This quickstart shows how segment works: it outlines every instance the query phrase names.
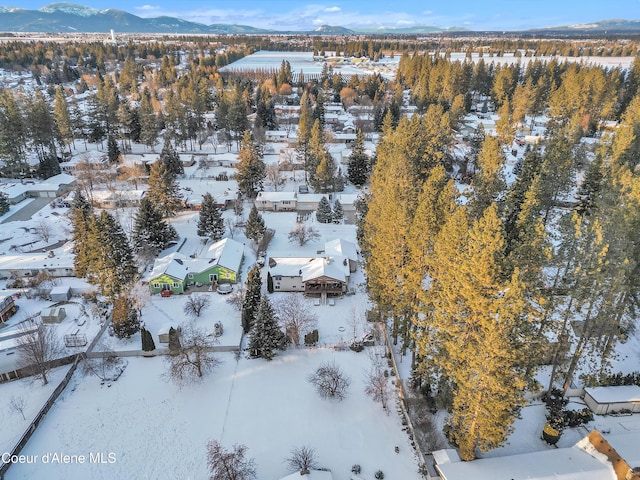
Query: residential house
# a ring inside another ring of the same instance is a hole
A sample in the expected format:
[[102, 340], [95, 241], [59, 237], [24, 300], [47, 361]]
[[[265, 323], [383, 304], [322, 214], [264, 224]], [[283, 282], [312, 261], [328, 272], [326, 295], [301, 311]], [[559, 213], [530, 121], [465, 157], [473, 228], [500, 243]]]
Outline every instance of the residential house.
[[341, 295], [346, 291], [350, 273], [347, 259], [339, 257], [270, 257], [269, 262], [269, 272], [273, 281], [274, 291], [297, 292], [302, 292], [306, 294], [323, 296], [330, 295]]
[[284, 191], [282, 192], [259, 192], [256, 198], [255, 203], [257, 209], [263, 211], [295, 211], [297, 207], [297, 196], [296, 192], [290, 191]]
[[94, 190], [91, 194], [90, 199], [93, 206], [97, 208], [110, 209], [129, 207], [136, 207], [140, 205], [141, 201], [145, 196], [147, 190]]
[[70, 277], [75, 276], [72, 248], [71, 243], [67, 243], [60, 249], [52, 250], [47, 253], [31, 253], [11, 255], [0, 255], [0, 278], [21, 277], [35, 277], [41, 273], [45, 273], [51, 277]]
[[225, 238], [211, 245], [207, 250], [204, 257], [189, 257], [179, 252], [172, 253], [156, 260], [153, 269], [148, 276], [151, 293], [159, 293], [163, 291], [169, 291], [175, 294], [182, 294], [191, 285], [217, 285], [223, 283], [237, 283], [243, 258], [244, 244], [231, 239]]

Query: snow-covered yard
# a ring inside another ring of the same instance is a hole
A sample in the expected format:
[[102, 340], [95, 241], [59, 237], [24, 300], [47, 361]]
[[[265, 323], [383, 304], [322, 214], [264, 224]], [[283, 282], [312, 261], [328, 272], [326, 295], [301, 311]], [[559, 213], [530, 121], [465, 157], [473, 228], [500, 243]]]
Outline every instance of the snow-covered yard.
[[[417, 462], [394, 405], [388, 413], [364, 394], [364, 376], [371, 362], [366, 352], [358, 353], [320, 348], [286, 351], [270, 362], [262, 360], [236, 359], [233, 354], [219, 354], [223, 363], [201, 383], [179, 388], [162, 377], [167, 368], [162, 358], [133, 358], [117, 383], [101, 385], [98, 378], [77, 373], [22, 453], [39, 457], [36, 463], [11, 466], [7, 479], [59, 478], [72, 479], [101, 478], [115, 479], [158, 478], [207, 478], [205, 444], [213, 438], [229, 448], [236, 443], [247, 445], [249, 457], [255, 458], [259, 479], [278, 479], [288, 473], [284, 461], [293, 448], [305, 445], [315, 448], [320, 465], [332, 469], [335, 480], [348, 480], [353, 463], [362, 465], [362, 479], [372, 480], [376, 470], [383, 470], [387, 479], [408, 480], [419, 479]], [[333, 359], [352, 379], [348, 397], [342, 402], [321, 400], [305, 377], [321, 364]], [[84, 464], [43, 464], [41, 458], [48, 452], [87, 456]], [[114, 463], [90, 463], [89, 453], [103, 453], [106, 462], [110, 453], [116, 454]]]

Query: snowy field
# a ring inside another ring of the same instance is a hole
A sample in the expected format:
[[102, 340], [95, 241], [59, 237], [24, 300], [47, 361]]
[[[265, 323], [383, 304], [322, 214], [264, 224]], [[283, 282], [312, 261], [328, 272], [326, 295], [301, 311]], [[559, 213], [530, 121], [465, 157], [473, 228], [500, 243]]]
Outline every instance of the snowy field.
[[[249, 457], [255, 458], [259, 479], [278, 479], [288, 473], [284, 461], [292, 448], [306, 445], [315, 448], [320, 466], [332, 469], [335, 480], [349, 480], [351, 466], [356, 463], [362, 466], [362, 479], [373, 480], [374, 472], [381, 469], [389, 480], [416, 480], [420, 478], [413, 452], [393, 404], [388, 414], [364, 394], [364, 375], [371, 361], [366, 351], [361, 353], [318, 348], [286, 351], [270, 362], [262, 360], [235, 359], [233, 354], [218, 355], [223, 363], [202, 383], [180, 388], [162, 378], [167, 366], [161, 358], [130, 358], [128, 367], [116, 383], [101, 385], [98, 378], [77, 373], [22, 453], [39, 457], [35, 464], [13, 465], [6, 479], [62, 478], [67, 479], [140, 479], [155, 478], [178, 479], [207, 479], [205, 444], [212, 439], [219, 440], [227, 449], [236, 443], [247, 445]], [[342, 402], [322, 400], [305, 378], [324, 361], [334, 360], [352, 379], [348, 397]], [[88, 456], [85, 464], [42, 464], [42, 456], [50, 452]], [[103, 453], [106, 462], [110, 453], [115, 454], [115, 463], [89, 463], [89, 453]]]

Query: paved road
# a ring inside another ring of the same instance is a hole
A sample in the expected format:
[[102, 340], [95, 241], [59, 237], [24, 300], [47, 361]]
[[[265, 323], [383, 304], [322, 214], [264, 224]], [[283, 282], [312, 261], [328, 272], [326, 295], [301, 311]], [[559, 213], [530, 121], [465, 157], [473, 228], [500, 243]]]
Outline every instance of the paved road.
[[15, 213], [2, 221], [2, 224], [15, 221], [27, 221], [31, 219], [33, 215], [39, 211], [45, 206], [54, 200], [54, 198], [36, 197], [29, 204], [25, 206]]

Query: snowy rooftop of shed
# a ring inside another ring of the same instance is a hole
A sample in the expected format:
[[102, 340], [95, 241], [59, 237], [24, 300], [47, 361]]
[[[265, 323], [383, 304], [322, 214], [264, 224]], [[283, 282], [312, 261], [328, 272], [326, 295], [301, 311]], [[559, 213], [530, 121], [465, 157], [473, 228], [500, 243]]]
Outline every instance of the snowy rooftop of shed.
[[352, 242], [338, 238], [325, 243], [325, 254], [329, 256], [338, 256], [345, 257], [350, 260], [357, 261], [358, 257], [357, 249], [356, 245]]
[[615, 403], [640, 402], [640, 386], [634, 385], [630, 385], [626, 386], [616, 386], [594, 387], [589, 387], [585, 388], [585, 392], [589, 394], [597, 403]]

